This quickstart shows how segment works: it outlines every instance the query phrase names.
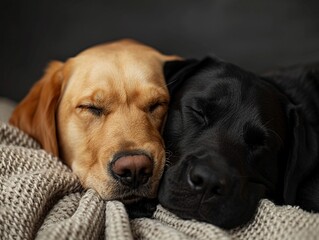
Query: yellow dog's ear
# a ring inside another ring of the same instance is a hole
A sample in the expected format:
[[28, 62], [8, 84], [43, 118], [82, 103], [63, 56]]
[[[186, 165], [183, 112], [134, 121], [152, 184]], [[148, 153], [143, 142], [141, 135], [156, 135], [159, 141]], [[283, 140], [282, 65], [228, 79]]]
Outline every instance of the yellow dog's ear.
[[15, 109], [9, 121], [9, 123], [24, 131], [40, 143], [45, 150], [57, 156], [59, 155], [58, 148], [55, 117], [63, 80], [62, 71], [59, 71], [62, 69], [63, 63], [58, 61], [52, 61], [49, 65], [45, 72], [44, 76], [33, 86], [27, 95], [18, 105]]

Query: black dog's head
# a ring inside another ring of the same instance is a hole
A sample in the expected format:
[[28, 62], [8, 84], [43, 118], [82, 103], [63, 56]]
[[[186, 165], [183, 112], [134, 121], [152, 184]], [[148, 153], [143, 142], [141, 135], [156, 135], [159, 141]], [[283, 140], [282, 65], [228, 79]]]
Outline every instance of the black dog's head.
[[[289, 150], [294, 143], [293, 136], [298, 130], [291, 134], [293, 126], [297, 120], [296, 110], [285, 95], [267, 80], [252, 73], [245, 71], [234, 65], [210, 58], [200, 61], [170, 62], [166, 64], [166, 76], [169, 89], [171, 93], [171, 102], [164, 134], [167, 149], [169, 154], [167, 166], [159, 191], [159, 200], [162, 205], [182, 218], [205, 221], [224, 228], [231, 228], [247, 222], [255, 213], [259, 200], [264, 197], [270, 197], [278, 202], [294, 202], [296, 189], [295, 184], [301, 177], [293, 173], [298, 166], [292, 158]], [[287, 161], [292, 161], [293, 166], [287, 167]]]

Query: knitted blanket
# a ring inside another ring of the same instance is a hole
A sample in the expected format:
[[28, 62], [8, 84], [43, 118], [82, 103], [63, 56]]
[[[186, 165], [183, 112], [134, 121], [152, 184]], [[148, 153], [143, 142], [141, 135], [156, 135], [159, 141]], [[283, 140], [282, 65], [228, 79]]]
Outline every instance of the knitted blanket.
[[309, 213], [296, 207], [286, 206], [277, 206], [268, 200], [262, 200], [255, 216], [250, 223], [239, 228], [227, 231], [212, 225], [191, 220], [182, 220], [177, 217], [159, 205], [152, 218], [129, 219], [125, 208], [121, 202], [115, 201], [102, 201], [94, 190], [83, 191], [77, 177], [57, 158], [40, 149], [39, 145], [24, 133], [13, 127], [4, 123], [0, 122], [0, 239], [78, 239], [162, 239], [166, 240], [181, 239], [283, 239], [319, 239], [319, 214]]

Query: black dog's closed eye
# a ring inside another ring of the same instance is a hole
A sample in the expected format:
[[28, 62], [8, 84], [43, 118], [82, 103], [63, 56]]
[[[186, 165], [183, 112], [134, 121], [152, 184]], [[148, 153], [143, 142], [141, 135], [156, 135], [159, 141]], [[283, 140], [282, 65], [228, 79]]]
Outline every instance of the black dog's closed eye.
[[244, 135], [243, 135], [245, 143], [248, 145], [249, 149], [253, 151], [254, 150], [259, 149], [257, 148], [265, 145], [265, 140], [266, 136], [265, 131], [260, 128], [252, 125], [248, 123], [246, 124], [245, 124], [243, 129]]
[[206, 115], [203, 111], [204, 110], [200, 110], [190, 107], [189, 106], [189, 110], [193, 113], [194, 113], [195, 116], [199, 122], [201, 122], [203, 125], [208, 126], [209, 122], [208, 123], [208, 119]]

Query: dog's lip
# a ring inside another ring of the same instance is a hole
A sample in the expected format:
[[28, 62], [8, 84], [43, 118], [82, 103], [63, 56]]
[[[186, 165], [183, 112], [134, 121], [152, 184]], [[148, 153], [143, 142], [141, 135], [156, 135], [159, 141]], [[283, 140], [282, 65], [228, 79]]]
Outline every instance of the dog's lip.
[[130, 195], [120, 196], [116, 198], [118, 199], [124, 203], [127, 204], [136, 202], [142, 199], [144, 197], [136, 195], [132, 194], [133, 195]]
[[253, 186], [264, 189], [264, 190], [269, 189], [274, 189], [273, 183], [272, 185], [269, 181], [267, 181], [258, 179], [254, 179], [250, 178], [251, 179], [248, 179], [247, 183], [252, 186]]

